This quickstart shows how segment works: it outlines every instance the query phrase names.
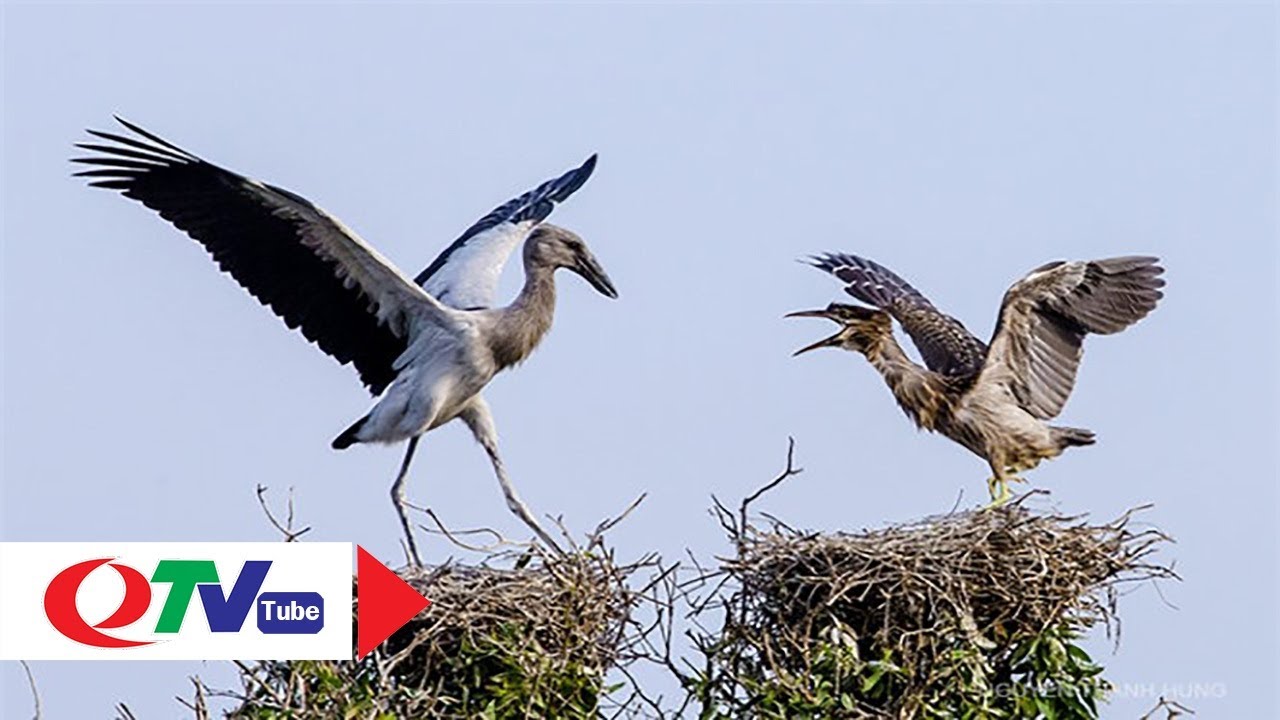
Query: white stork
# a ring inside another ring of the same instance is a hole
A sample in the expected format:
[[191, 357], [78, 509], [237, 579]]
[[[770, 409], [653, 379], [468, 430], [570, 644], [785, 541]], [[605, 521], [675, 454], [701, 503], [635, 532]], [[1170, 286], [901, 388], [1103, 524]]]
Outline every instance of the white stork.
[[[370, 411], [332, 441], [338, 450], [356, 443], [410, 441], [391, 491], [413, 561], [421, 564], [408, 515], [405, 481], [420, 435], [460, 417], [488, 453], [510, 508], [551, 548], [559, 548], [516, 493], [498, 453], [495, 425], [481, 391], [498, 372], [522, 361], [533, 351], [552, 323], [555, 301], [554, 271], [560, 267], [575, 271], [606, 297], [617, 298], [613, 283], [581, 239], [570, 231], [544, 223], [555, 203], [565, 200], [588, 179], [596, 163], [594, 154], [582, 165], [502, 205], [470, 227], [413, 280], [333, 216], [295, 193], [222, 169], [120, 118], [115, 118], [136, 136], [87, 131], [110, 144], [77, 143], [95, 154], [72, 161], [98, 167], [75, 174], [91, 177], [91, 185], [118, 191], [148, 207], [204, 246], [221, 268], [294, 329], [342, 364], [351, 363], [376, 400]], [[525, 287], [509, 306], [494, 307], [497, 282], [509, 255], [524, 241]]]

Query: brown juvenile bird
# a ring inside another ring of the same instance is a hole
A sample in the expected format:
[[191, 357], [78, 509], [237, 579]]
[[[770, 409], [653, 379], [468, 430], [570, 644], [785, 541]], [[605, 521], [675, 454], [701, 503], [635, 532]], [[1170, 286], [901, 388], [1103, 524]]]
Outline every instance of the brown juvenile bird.
[[[824, 309], [790, 313], [788, 317], [825, 317], [842, 325], [836, 334], [799, 350], [796, 355], [822, 347], [838, 347], [863, 354], [885, 379], [898, 404], [918, 427], [941, 433], [988, 461], [993, 474], [987, 482], [994, 504], [1009, 498], [1008, 481], [1023, 481], [1014, 474], [1036, 467], [1041, 460], [1056, 457], [1067, 447], [1094, 444], [1094, 432], [1046, 424], [1060, 413], [1074, 385], [1085, 335], [1118, 333], [1150, 313], [1162, 297], [1163, 271], [1155, 257], [1122, 257], [1090, 261], [1048, 263], [1030, 272], [1006, 291], [989, 347], [972, 335], [959, 321], [937, 310], [929, 300], [895, 273], [872, 261], [851, 255], [828, 254], [813, 258], [813, 265], [841, 279], [850, 295], [876, 308], [834, 303]], [[918, 348], [927, 368], [913, 363], [893, 336], [892, 318], [899, 322]]]

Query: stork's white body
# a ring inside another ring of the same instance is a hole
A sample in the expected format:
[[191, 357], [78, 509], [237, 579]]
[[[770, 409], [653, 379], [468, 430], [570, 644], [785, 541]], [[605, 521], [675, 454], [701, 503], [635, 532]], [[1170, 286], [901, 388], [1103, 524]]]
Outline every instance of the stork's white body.
[[481, 317], [481, 311], [459, 314], [470, 315], [459, 323], [460, 337], [427, 333], [416, 340], [396, 362], [397, 377], [377, 400], [354, 437], [360, 442], [395, 443], [420, 435], [458, 418], [473, 402], [499, 369], [490, 351], [484, 346], [482, 326], [491, 326], [492, 322]]

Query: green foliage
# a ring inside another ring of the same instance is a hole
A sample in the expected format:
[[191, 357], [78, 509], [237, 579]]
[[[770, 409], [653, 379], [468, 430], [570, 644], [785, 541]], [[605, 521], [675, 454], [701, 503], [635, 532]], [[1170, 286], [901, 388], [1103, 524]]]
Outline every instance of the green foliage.
[[594, 717], [605, 689], [602, 672], [572, 657], [558, 657], [526, 642], [528, 632], [513, 624], [503, 624], [494, 634], [465, 642], [460, 653], [440, 670], [445, 676], [458, 679], [457, 686], [451, 694], [458, 700], [449, 709], [456, 715], [481, 718], [536, 717], [583, 718]]
[[1095, 663], [1085, 651], [1074, 643], [1075, 633], [1062, 628], [1057, 628], [1025, 642], [1015, 648], [1009, 661], [1012, 673], [1016, 711], [1007, 717], [1030, 719], [1040, 717], [1052, 720], [1059, 718], [1099, 718], [1097, 703], [1112, 687], [1101, 675], [1103, 668]]
[[526, 642], [527, 634], [510, 623], [491, 636], [465, 642], [457, 653], [435, 671], [436, 684], [424, 688], [380, 680], [375, 662], [300, 661], [259, 665], [257, 677], [270, 685], [258, 685], [259, 692], [251, 693], [232, 716], [246, 720], [304, 720], [335, 718], [346, 720], [405, 720], [422, 716], [490, 719], [518, 717], [596, 718], [601, 699], [615, 688], [605, 686], [602, 673], [579, 660], [558, 657]]
[[[321, 715], [341, 719], [366, 718], [374, 720], [390, 720], [395, 715], [376, 713], [381, 694], [371, 673], [358, 671], [359, 664], [324, 661], [296, 661], [291, 663], [270, 662], [256, 665], [254, 677], [266, 684], [257, 686], [259, 692], [250, 695], [231, 716], [248, 720], [293, 720]], [[281, 691], [288, 689], [288, 696]]]
[[779, 672], [775, 674], [756, 659], [740, 658], [735, 676], [700, 675], [694, 679], [692, 690], [700, 699], [702, 718], [719, 720], [739, 717], [740, 707], [738, 702], [720, 703], [716, 695], [729, 689], [722, 684], [731, 677], [745, 697], [750, 698], [753, 717], [771, 720], [841, 717], [888, 704], [899, 692], [903, 670], [894, 664], [888, 654], [877, 660], [862, 662], [850, 646], [825, 642], [814, 646], [811, 653], [812, 667], [808, 673]]
[[[890, 714], [936, 720], [1004, 719], [1013, 720], [1096, 720], [1099, 716], [1097, 702], [1111, 687], [1101, 676], [1102, 670], [1077, 643], [1075, 632], [1063, 625], [1034, 636], [1017, 639], [1000, 648], [980, 649], [957, 637], [954, 648], [938, 657], [929, 669], [900, 666], [890, 649], [882, 649], [874, 659], [862, 660], [855, 644], [826, 641], [814, 644], [807, 653], [810, 664], [806, 671], [795, 672], [775, 667], [759, 655], [730, 656], [725, 645], [703, 647], [705, 668], [688, 679], [688, 691], [695, 697], [704, 720], [739, 719], [748, 708], [750, 717], [765, 720], [797, 720], [845, 717], [878, 717]], [[908, 706], [903, 704], [904, 694], [922, 671], [931, 675], [926, 691], [917, 695]]]

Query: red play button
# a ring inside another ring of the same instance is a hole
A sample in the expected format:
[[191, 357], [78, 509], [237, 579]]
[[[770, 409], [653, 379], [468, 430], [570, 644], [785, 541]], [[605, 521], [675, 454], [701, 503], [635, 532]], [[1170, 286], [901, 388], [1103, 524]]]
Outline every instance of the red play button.
[[357, 544], [357, 660], [362, 659], [430, 604], [429, 600]]

